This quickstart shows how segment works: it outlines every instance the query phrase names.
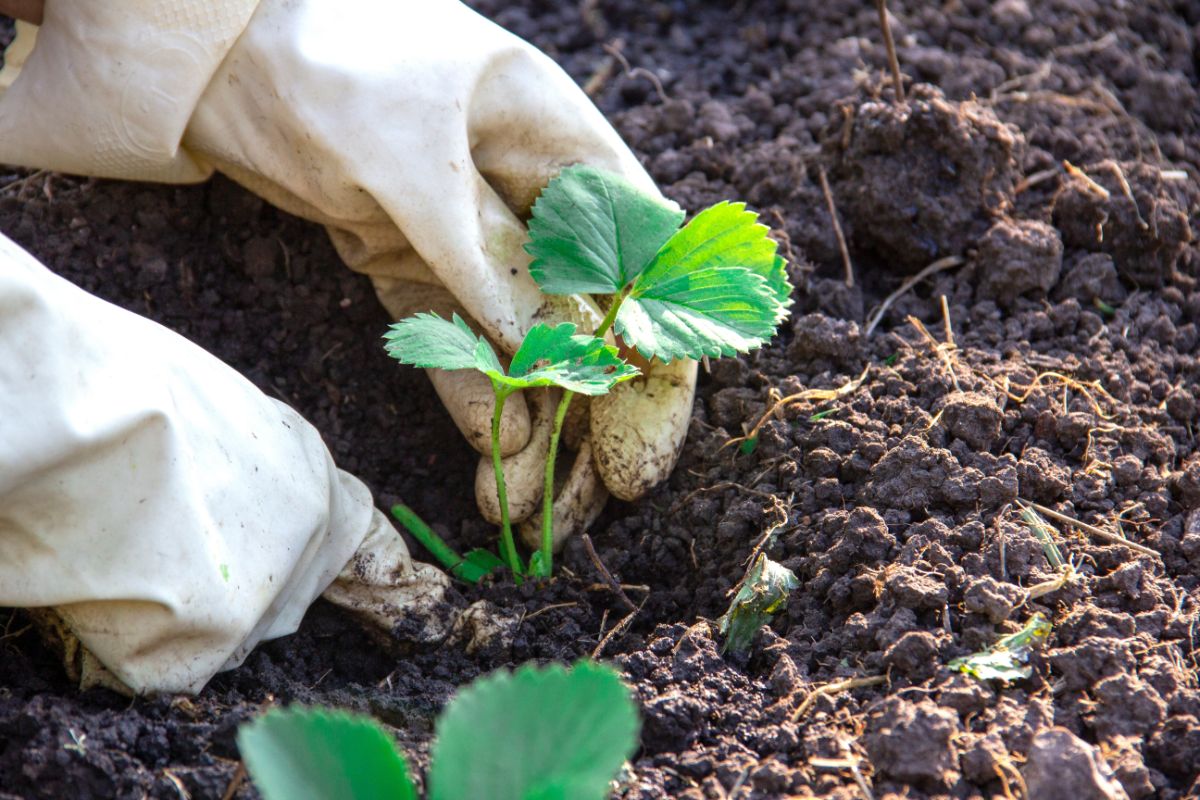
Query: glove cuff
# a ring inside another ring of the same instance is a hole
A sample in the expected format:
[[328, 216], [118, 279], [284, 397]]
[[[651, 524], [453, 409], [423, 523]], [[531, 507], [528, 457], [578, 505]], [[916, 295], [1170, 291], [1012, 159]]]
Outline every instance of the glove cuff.
[[[204, 180], [212, 170], [179, 147], [185, 128], [203, 92], [254, 13], [259, 0], [178, 0], [168, 3], [157, 0], [125, 0], [102, 3], [82, 0], [47, 3], [43, 25], [36, 32], [36, 44], [13, 78], [7, 68], [0, 72], [0, 96], [0, 162], [64, 172], [122, 179], [183, 182]], [[22, 25], [20, 47], [26, 47], [34, 28]]]

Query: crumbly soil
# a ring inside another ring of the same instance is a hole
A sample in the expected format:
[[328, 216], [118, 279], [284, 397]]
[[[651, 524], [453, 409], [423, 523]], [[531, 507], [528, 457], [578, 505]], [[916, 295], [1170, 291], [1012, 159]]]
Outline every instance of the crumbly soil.
[[[1200, 473], [1198, 225], [1200, 6], [1190, 2], [890, 2], [909, 100], [896, 104], [871, 2], [480, 1], [480, 10], [552, 53], [593, 96], [670, 196], [692, 209], [726, 198], [745, 199], [762, 212], [789, 256], [795, 289], [793, 316], [772, 345], [748, 357], [716, 361], [702, 374], [689, 437], [674, 476], [637, 504], [613, 503], [591, 531], [601, 558], [643, 606], [625, 632], [605, 640], [602, 654], [624, 670], [644, 714], [642, 741], [619, 797], [633, 798], [861, 797], [868, 784], [876, 797], [1180, 797], [1200, 795], [1200, 709], [1195, 632], [1200, 605]], [[366, 480], [384, 507], [402, 498], [462, 548], [488, 542], [492, 532], [471, 513], [474, 463], [420, 372], [395, 367], [378, 346], [388, 320], [365, 280], [341, 267], [322, 230], [272, 209], [222, 178], [197, 187], [157, 187], [10, 171], [0, 179], [0, 229], [76, 284], [187, 335], [302, 412], [320, 429], [341, 465]], [[484, 652], [384, 650], [336, 610], [318, 602], [296, 635], [260, 647], [241, 668], [218, 676], [200, 696], [126, 700], [105, 690], [74, 690], [18, 611], [0, 611], [0, 798], [221, 798], [237, 772], [236, 726], [270, 703], [322, 703], [367, 711], [390, 725], [417, 764], [425, 759], [434, 717], [458, 686], [495, 667], [588, 655], [626, 614], [575, 542], [554, 585], [542, 592], [505, 583], [460, 590], [464, 600], [486, 599], [520, 619], [511, 638]], [[723, 654], [713, 628], [757, 543], [796, 573], [802, 585], [746, 654]], [[1028, 678], [1006, 685], [953, 673], [944, 665], [1016, 630], [1038, 611], [1054, 623]], [[1153, 549], [1156, 557], [1059, 525], [1059, 540], [1075, 576], [1060, 582], [1015, 506], [1018, 498], [1043, 504]], [[849, 288], [819, 178], [824, 170], [848, 241], [855, 283]], [[941, 259], [944, 267], [891, 304], [872, 331], [868, 314], [908, 276]], [[834, 400], [779, 398], [851, 385]], [[728, 445], [767, 415], [752, 448]], [[836, 690], [839, 680], [874, 676], [881, 682]], [[604, 47], [618, 47], [635, 71], [627, 74]]]

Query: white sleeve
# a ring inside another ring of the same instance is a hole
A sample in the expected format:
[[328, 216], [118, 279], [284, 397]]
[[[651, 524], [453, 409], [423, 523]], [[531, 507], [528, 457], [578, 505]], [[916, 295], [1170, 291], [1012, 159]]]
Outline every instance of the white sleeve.
[[293, 410], [268, 397], [220, 360], [157, 324], [95, 298], [48, 271], [9, 240], [0, 235], [0, 606], [54, 607], [86, 647], [134, 691], [198, 691], [215, 672], [238, 665], [259, 641], [293, 632], [309, 605], [333, 580], [381, 518], [362, 483], [336, 468], [317, 431]]
[[[53, 0], [47, 3], [41, 28], [22, 24], [12, 50], [15, 62], [0, 73], [0, 162], [4, 163], [100, 177], [169, 182], [191, 182], [206, 179], [212, 170], [179, 147], [196, 105], [216, 71], [245, 28], [258, 5], [258, 0], [104, 0]], [[37, 46], [30, 51], [35, 30]]]

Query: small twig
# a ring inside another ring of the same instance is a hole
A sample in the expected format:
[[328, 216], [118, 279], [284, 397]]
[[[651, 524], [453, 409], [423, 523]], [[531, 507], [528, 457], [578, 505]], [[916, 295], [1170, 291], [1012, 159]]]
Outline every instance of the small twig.
[[1119, 164], [1111, 159], [1106, 159], [1100, 166], [1107, 166], [1115, 175], [1125, 197], [1130, 201], [1134, 208], [1135, 214], [1140, 226], [1144, 230], [1148, 230], [1150, 226], [1142, 216], [1137, 202], [1133, 194], [1132, 189], [1126, 178]]
[[1062, 171], [1057, 166], [1039, 171], [1027, 176], [1017, 183], [1014, 189], [1014, 194], [1020, 194], [1035, 186], [1060, 175]]
[[1054, 371], [1047, 371], [1037, 374], [1032, 383], [1024, 387], [1023, 394], [1018, 394], [1012, 391], [1007, 374], [1003, 384], [998, 380], [984, 373], [977, 373], [1001, 390], [1006, 397], [1018, 403], [1024, 403], [1037, 389], [1042, 388], [1043, 380], [1048, 379], [1055, 381], [1055, 385], [1063, 385], [1074, 389], [1082, 394], [1089, 403], [1094, 413], [1101, 418], [1107, 420], [1113, 419], [1113, 414], [1106, 414], [1093, 394], [1095, 392], [1102, 396], [1117, 409], [1118, 401], [1097, 381], [1081, 382], [1073, 378]]
[[1111, 193], [1104, 187], [1089, 176], [1081, 169], [1073, 165], [1070, 161], [1064, 160], [1062, 163], [1064, 168], [1069, 175], [1082, 181], [1088, 189], [1098, 196], [1106, 200], [1110, 199]]
[[849, 678], [828, 683], [814, 689], [809, 693], [799, 707], [793, 713], [791, 719], [794, 722], [801, 718], [809, 710], [819, 697], [831, 695], [853, 689], [878, 685], [886, 682], [887, 678], [883, 675], [854, 678]]
[[[733, 438], [723, 444], [722, 448], [750, 439], [754, 439], [763, 425], [792, 403], [808, 400], [814, 400], [826, 402], [843, 398], [855, 392], [862, 384], [870, 369], [869, 364], [857, 378], [849, 380], [836, 390], [822, 389], [808, 389], [782, 398], [775, 402], [763, 415], [745, 436]], [[754, 492], [758, 494], [765, 494], [760, 492]]]
[[608, 585], [611, 590], [632, 612], [638, 608], [625, 593], [620, 584], [600, 559], [588, 534], [584, 533], [581, 538], [590, 560], [602, 578]]
[[163, 768], [163, 774], [166, 779], [173, 784], [180, 797], [184, 800], [191, 800], [191, 796], [182, 780], [173, 772], [167, 768]]
[[661, 101], [665, 104], [668, 100], [660, 79], [651, 71], [642, 67], [632, 67], [620, 49], [623, 44], [620, 39], [615, 42], [606, 44], [602, 48], [621, 64], [625, 74], [628, 78], [644, 77], [652, 83]]
[[37, 178], [47, 174], [47, 170], [38, 170], [30, 174], [16, 179], [0, 187], [0, 194], [6, 193], [11, 189], [16, 188], [18, 198], [23, 191], [31, 182]]
[[239, 761], [237, 769], [234, 774], [222, 797], [222, 800], [232, 800], [232, 799], [246, 779], [247, 775], [244, 764]]
[[576, 601], [567, 602], [547, 605], [523, 617], [522, 622], [526, 622], [542, 614], [553, 610], [562, 608], [575, 607], [580, 604]]
[[926, 278], [938, 272], [961, 265], [965, 262], [960, 256], [949, 256], [934, 261], [915, 275], [906, 280], [900, 287], [886, 298], [868, 317], [864, 336], [869, 337], [882, 319], [886, 312], [896, 300]]
[[893, 38], [888, 18], [888, 14], [886, 6], [886, 0], [876, 0], [876, 5], [894, 86], [894, 90], [897, 102], [903, 105], [906, 101], [903, 83]]
[[732, 488], [767, 499], [773, 499], [774, 495], [751, 488], [737, 483], [727, 481], [723, 481], [712, 485], [695, 489], [671, 507], [668, 514], [673, 515], [685, 506], [694, 497], [698, 495], [714, 491], [719, 491]]
[[[627, 584], [623, 583], [619, 586], [626, 591], [632, 591], [647, 592], [651, 591], [651, 587], [644, 584]], [[585, 587], [587, 591], [611, 591], [611, 587], [608, 583], [596, 582]]]
[[845, 769], [850, 771], [855, 781], [867, 800], [874, 800], [874, 795], [859, 766], [857, 759], [848, 756], [841, 759], [817, 757], [810, 757], [809, 764], [818, 769]]
[[952, 325], [946, 296], [944, 294], [940, 296], [940, 302], [943, 314], [945, 336], [947, 345], [953, 349], [957, 349], [953, 333]]
[[1031, 502], [1030, 505], [1042, 514], [1074, 527], [1102, 540], [1112, 543], [1122, 545], [1142, 554], [1157, 558], [1162, 558], [1158, 552], [1146, 546], [1132, 542], [1120, 536], [1063, 514], [1040, 504]]
[[853, 288], [855, 284], [853, 268], [845, 238], [825, 171], [823, 166], [818, 166], [818, 175], [843, 263], [845, 276], [845, 283], [848, 288]]
[[907, 321], [923, 336], [930, 347], [939, 358], [948, 372], [956, 391], [961, 393], [961, 387], [958, 380], [954, 362], [948, 351], [954, 347], [951, 343], [944, 344], [938, 343], [919, 319], [910, 315]]
[[610, 630], [598, 644], [591, 654], [592, 660], [598, 660], [605, 649], [612, 640], [623, 633], [629, 627], [633, 620], [641, 610], [646, 601], [643, 600], [642, 604], [621, 620]]

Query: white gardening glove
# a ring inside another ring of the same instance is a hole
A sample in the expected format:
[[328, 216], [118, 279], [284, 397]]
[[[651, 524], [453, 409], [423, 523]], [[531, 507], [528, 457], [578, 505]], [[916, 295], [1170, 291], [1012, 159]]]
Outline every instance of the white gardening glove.
[[[373, 505], [367, 488], [335, 467], [317, 431], [290, 408], [269, 398], [224, 363], [161, 326], [95, 298], [48, 271], [8, 239], [0, 235], [0, 607], [53, 608], [61, 622], [120, 683], [134, 691], [198, 691], [216, 671], [237, 666], [258, 642], [293, 632], [312, 601], [331, 585], [338, 600], [368, 616], [373, 607], [361, 598], [361, 586], [372, 584], [374, 606], [390, 602], [392, 625], [411, 614], [435, 637], [444, 636], [454, 617], [441, 605], [448, 580], [435, 568], [410, 562], [401, 538]], [[377, 570], [343, 570], [366, 540]]]
[[[347, 265], [372, 276], [383, 303], [398, 318], [423, 309], [458, 310], [510, 354], [536, 320], [572, 319], [587, 328], [600, 320], [588, 299], [543, 297], [528, 274], [521, 219], [538, 192], [562, 166], [582, 161], [617, 172], [651, 192], [653, 183], [602, 116], [567, 75], [545, 56], [454, 0], [390, 3], [373, 0], [268, 0], [238, 3], [176, 2], [169, 16], [152, 0], [99, 3], [51, 1], [34, 51], [0, 104], [0, 161], [96, 175], [175, 181], [200, 179], [213, 166], [288, 211], [324, 223]], [[555, 507], [560, 536], [594, 518], [609, 491], [631, 500], [665, 477], [673, 466], [689, 420], [695, 380], [695, 362], [650, 365], [646, 375], [591, 403], [591, 434]], [[506, 404], [503, 444], [511, 505], [525, 515], [539, 506], [543, 457], [548, 440], [518, 397]], [[432, 381], [461, 430], [482, 454], [489, 448], [492, 395], [487, 379], [468, 373], [434, 373]], [[486, 516], [498, 519], [486, 456], [477, 481], [477, 497]]]

